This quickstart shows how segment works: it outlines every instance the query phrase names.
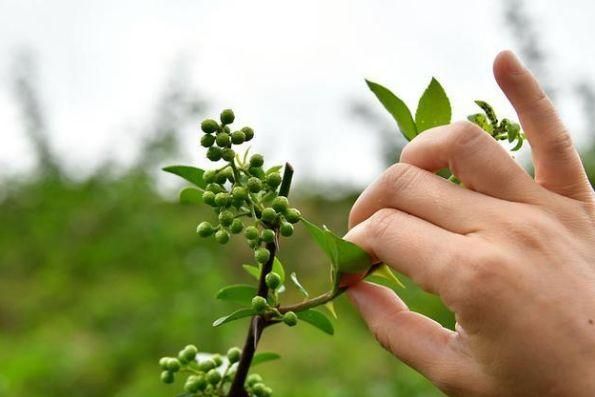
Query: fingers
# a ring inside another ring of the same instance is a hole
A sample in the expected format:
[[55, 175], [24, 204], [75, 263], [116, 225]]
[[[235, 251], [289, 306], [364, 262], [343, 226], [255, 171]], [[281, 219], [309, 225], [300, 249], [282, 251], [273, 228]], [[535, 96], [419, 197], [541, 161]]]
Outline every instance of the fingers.
[[494, 75], [499, 85], [510, 101], [517, 112], [524, 131], [532, 147], [535, 168], [536, 182], [554, 192], [578, 199], [583, 199], [591, 196], [591, 189], [579, 156], [572, 143], [570, 136], [558, 116], [551, 102], [531, 72], [524, 67], [513, 53], [509, 51], [504, 51], [497, 56], [494, 62]]
[[[459, 187], [432, 173], [407, 164], [399, 163], [389, 168], [361, 194], [351, 210], [349, 221], [350, 226], [358, 224], [382, 208], [394, 208], [409, 213], [448, 230], [461, 234], [465, 234], [476, 230], [480, 221], [481, 213], [480, 209], [484, 209], [489, 205], [490, 198], [469, 190]], [[469, 217], [470, 211], [479, 213], [476, 217]]]
[[384, 347], [406, 363], [421, 372], [431, 380], [437, 383], [443, 382], [446, 374], [455, 372], [453, 367], [458, 367], [461, 360], [451, 346], [455, 334], [451, 331], [444, 328], [438, 323], [420, 314], [409, 311], [404, 302], [388, 288], [365, 282], [360, 282], [348, 290], [348, 295], [352, 302], [360, 312], [363, 318], [376, 338]]
[[451, 265], [460, 263], [460, 254], [469, 251], [467, 239], [463, 236], [442, 229], [430, 223], [398, 210], [392, 209], [383, 209], [376, 212], [370, 217], [353, 228], [344, 237], [366, 250], [375, 260], [384, 262], [398, 271], [409, 276], [425, 290], [441, 295], [449, 295], [447, 288], [461, 269]]
[[404, 148], [401, 154], [401, 161], [432, 172], [448, 167], [454, 175], [464, 183], [465, 187], [504, 200], [524, 202], [535, 196], [539, 189], [530, 177], [493, 138], [478, 127], [468, 122], [459, 122], [450, 125], [434, 128], [419, 135]]

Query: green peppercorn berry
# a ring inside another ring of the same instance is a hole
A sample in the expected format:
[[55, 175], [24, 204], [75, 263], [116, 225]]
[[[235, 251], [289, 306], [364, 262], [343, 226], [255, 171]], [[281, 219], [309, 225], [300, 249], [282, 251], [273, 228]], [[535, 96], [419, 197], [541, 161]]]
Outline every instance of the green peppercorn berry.
[[244, 204], [244, 200], [237, 200], [239, 199], [235, 198], [236, 197], [232, 198], [232, 204], [235, 208], [240, 209]]
[[241, 131], [234, 131], [231, 135], [231, 139], [232, 143], [237, 145], [242, 144], [245, 140], [245, 134], [244, 132], [240, 130]]
[[171, 357], [162, 357], [159, 361], [159, 365], [161, 369], [166, 370], [168, 369], [168, 365], [170, 358]]
[[266, 385], [265, 385], [262, 383], [257, 383], [252, 386], [252, 391], [256, 397], [266, 397], [267, 395]]
[[220, 117], [222, 124], [231, 124], [235, 120], [235, 116], [233, 111], [230, 109], [226, 109], [221, 112]]
[[260, 179], [256, 177], [250, 177], [247, 182], [247, 186], [249, 191], [253, 193], [258, 193], [262, 188], [262, 183]]
[[209, 222], [205, 221], [202, 221], [197, 227], [197, 233], [198, 233], [200, 237], [207, 237], [211, 236], [214, 232], [214, 228]]
[[171, 372], [166, 370], [161, 372], [161, 376], [160, 377], [162, 382], [166, 384], [170, 384], [174, 382], [174, 374]]
[[216, 363], [211, 359], [210, 358], [199, 362], [198, 366], [200, 371], [205, 372], [207, 372], [215, 368], [216, 367]]
[[257, 239], [259, 235], [258, 230], [255, 226], [250, 226], [246, 227], [244, 234], [247, 239], [250, 240], [255, 240]]
[[217, 183], [210, 183], [206, 186], [206, 190], [210, 191], [217, 194], [225, 191], [225, 188], [221, 185]]
[[287, 222], [283, 222], [281, 225], [279, 230], [280, 230], [281, 235], [285, 237], [289, 237], [293, 234], [294, 230], [294, 228], [292, 224]]
[[235, 156], [235, 152], [233, 149], [229, 148], [225, 148], [222, 152], [222, 158], [226, 161], [230, 162], [234, 160]]
[[169, 358], [169, 359], [167, 363], [167, 368], [165, 368], [171, 372], [176, 372], [180, 370], [181, 366], [181, 364], [179, 360], [175, 358]]
[[301, 217], [301, 215], [300, 211], [294, 208], [289, 208], [285, 213], [285, 219], [289, 222], [293, 224], [294, 224], [300, 221]]
[[225, 230], [218, 230], [215, 234], [215, 238], [217, 242], [221, 244], [225, 244], [229, 241], [230, 237], [229, 233]]
[[268, 306], [268, 304], [265, 298], [261, 296], [255, 296], [252, 300], [251, 302], [253, 310], [258, 313], [263, 313], [266, 309]]
[[201, 122], [201, 130], [208, 134], [212, 133], [218, 130], [219, 130], [219, 126], [217, 122], [215, 120], [211, 119], [207, 119]]
[[226, 226], [226, 227], [231, 225], [234, 219], [234, 215], [231, 211], [225, 210], [220, 213], [218, 217], [219, 221], [220, 221], [221, 225]]
[[211, 183], [215, 182], [216, 177], [217, 173], [215, 170], [208, 170], [204, 172], [203, 177], [204, 182], [208, 184]]
[[298, 321], [298, 317], [297, 316], [294, 312], [290, 311], [283, 314], [283, 322], [287, 325], [291, 327], [296, 325]]
[[247, 378], [246, 382], [248, 386], [253, 386], [253, 385], [258, 383], [262, 383], [263, 381], [262, 377], [258, 374], [250, 374]]
[[244, 133], [245, 137], [245, 141], [250, 141], [254, 136], [254, 132], [252, 128], [248, 127], [244, 127], [240, 130]]
[[214, 136], [210, 134], [206, 134], [202, 136], [200, 142], [202, 146], [208, 148], [212, 146], [215, 142], [215, 140], [216, 140]]
[[194, 361], [198, 352], [196, 346], [192, 345], [188, 345], [184, 347], [184, 348], [181, 352], [184, 357], [186, 361], [191, 362], [189, 361]]
[[214, 354], [211, 358], [215, 363], [217, 368], [223, 364], [223, 360], [221, 355], [219, 354]]
[[281, 284], [281, 278], [278, 273], [272, 272], [271, 272], [266, 275], [265, 280], [267, 286], [271, 289], [276, 290]]
[[207, 382], [204, 376], [200, 375], [190, 375], [185, 383], [184, 390], [187, 392], [191, 393], [195, 393], [197, 392], [205, 389], [207, 385]]
[[248, 240], [248, 245], [251, 249], [255, 250], [256, 249], [260, 246], [260, 241], [257, 239], [253, 240]]
[[264, 178], [265, 177], [265, 173], [262, 167], [249, 167], [248, 172], [248, 173], [254, 177], [260, 178]]
[[244, 226], [240, 219], [234, 219], [229, 228], [232, 234], [239, 234], [243, 229]]
[[214, 206], [215, 204], [215, 200], [214, 202], [215, 197], [215, 193], [214, 193], [210, 191], [205, 191], [202, 195], [202, 199], [204, 203], [210, 206]]
[[263, 247], [256, 249], [254, 256], [257, 262], [264, 264], [265, 263], [270, 259], [270, 253], [268, 249]]
[[215, 369], [213, 369], [208, 372], [206, 377], [208, 382], [213, 385], [214, 385], [218, 384], [221, 380], [222, 379], [222, 375]]
[[266, 177], [266, 182], [270, 187], [274, 189], [278, 187], [281, 183], [282, 179], [281, 175], [279, 173], [273, 172], [275, 173], [268, 174]]
[[284, 213], [288, 208], [289, 204], [287, 197], [282, 196], [278, 196], [273, 200], [272, 204], [272, 208], [276, 211], [280, 213]]
[[215, 177], [215, 182], [218, 184], [223, 185], [227, 180], [227, 174], [223, 171], [221, 171], [217, 173]]
[[248, 197], [248, 193], [245, 187], [237, 186], [232, 189], [232, 195], [234, 199], [242, 200], [246, 200]]
[[232, 364], [239, 361], [241, 356], [241, 349], [237, 347], [232, 347], [234, 348], [230, 348], [227, 353], [227, 357], [230, 363]]
[[261, 219], [266, 222], [269, 223], [274, 223], [277, 217], [277, 215], [276, 211], [272, 208], [268, 207], [268, 208], [263, 209], [261, 213]]
[[258, 154], [253, 154], [255, 155], [252, 155], [249, 161], [249, 163], [251, 167], [261, 167], [264, 163], [264, 159], [262, 155]]
[[215, 146], [211, 146], [207, 151], [206, 157], [210, 160], [213, 161], [217, 161], [221, 159], [222, 152], [220, 147]]
[[229, 193], [224, 192], [220, 192], [215, 195], [215, 203], [216, 205], [221, 207], [225, 207], [229, 205], [231, 200]]
[[[234, 175], [233, 171], [231, 167], [228, 167], [219, 172], [226, 178], [226, 179], [232, 182], [233, 182]], [[226, 149], [224, 149], [223, 152], [224, 154]]]
[[261, 232], [261, 236], [260, 236], [263, 241], [270, 243], [274, 241], [275, 239], [275, 233], [273, 230], [269, 229], [265, 229]]
[[225, 132], [222, 132], [217, 134], [216, 138], [216, 142], [218, 146], [223, 147], [229, 147], [231, 144], [231, 139], [229, 134]]

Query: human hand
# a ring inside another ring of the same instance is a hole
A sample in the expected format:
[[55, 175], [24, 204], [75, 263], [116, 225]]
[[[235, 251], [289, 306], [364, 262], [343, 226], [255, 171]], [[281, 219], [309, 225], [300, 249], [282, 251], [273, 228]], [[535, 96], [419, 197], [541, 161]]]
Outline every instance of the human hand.
[[[595, 396], [595, 197], [570, 138], [550, 102], [530, 72], [509, 52], [502, 52], [494, 61], [494, 73], [498, 83], [516, 110], [532, 149], [535, 172], [535, 181], [489, 135], [470, 123], [456, 123], [424, 132], [405, 147], [399, 163], [391, 167], [359, 197], [350, 214], [350, 230], [346, 238], [364, 248], [376, 259], [409, 276], [425, 290], [438, 294], [456, 316], [455, 332], [448, 330], [429, 318], [409, 310], [393, 292], [381, 286], [360, 282], [349, 289], [348, 294], [381, 344], [406, 363], [418, 370], [445, 392], [453, 396]], [[446, 166], [464, 183], [465, 188], [452, 184], [433, 173]]]

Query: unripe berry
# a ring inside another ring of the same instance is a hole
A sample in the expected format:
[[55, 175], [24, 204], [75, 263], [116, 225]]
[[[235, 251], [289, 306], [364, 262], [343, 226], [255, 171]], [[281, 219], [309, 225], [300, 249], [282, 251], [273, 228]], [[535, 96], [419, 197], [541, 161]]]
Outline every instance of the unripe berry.
[[223, 360], [220, 354], [214, 354], [211, 358], [215, 363], [216, 367], [218, 367], [222, 365], [223, 364]]
[[259, 178], [263, 178], [265, 177], [265, 173], [262, 167], [256, 167], [252, 166], [248, 169], [248, 173], [253, 176]]
[[184, 358], [188, 361], [194, 361], [198, 352], [196, 346], [192, 345], [187, 345], [182, 351]]
[[274, 223], [277, 217], [277, 215], [276, 211], [272, 208], [268, 207], [268, 208], [263, 209], [261, 213], [261, 219], [266, 222], [269, 223]]
[[192, 393], [196, 393], [197, 392], [205, 389], [207, 385], [207, 382], [204, 376], [200, 375], [199, 376], [195, 375], [190, 375], [192, 376], [189, 376], [185, 384], [184, 389], [186, 392]]
[[240, 349], [237, 347], [232, 347], [234, 348], [230, 348], [227, 353], [227, 357], [230, 363], [231, 364], [232, 364], [239, 361], [241, 356], [241, 349]]
[[247, 226], [244, 233], [246, 238], [250, 240], [255, 240], [258, 238], [259, 232], [258, 234], [258, 229], [254, 226]]
[[240, 219], [234, 219], [232, 223], [229, 228], [231, 232], [231, 233], [236, 234], [240, 233], [243, 229], [244, 226]]
[[219, 215], [218, 218], [221, 224], [222, 225], [227, 227], [227, 226], [231, 225], [234, 219], [234, 215], [231, 211], [225, 210], [226, 211], [222, 211]]
[[245, 134], [245, 141], [250, 141], [254, 136], [254, 132], [252, 128], [248, 127], [244, 127], [240, 130]]
[[289, 222], [294, 224], [300, 221], [301, 217], [301, 215], [300, 211], [294, 208], [289, 208], [285, 213], [285, 219]]
[[220, 132], [222, 133], [217, 134], [216, 139], [216, 143], [221, 147], [229, 147], [231, 144], [231, 140], [230, 135], [224, 132]]
[[225, 192], [220, 192], [215, 195], [215, 203], [217, 206], [224, 207], [228, 206], [230, 204], [231, 198], [229, 194]]
[[273, 230], [269, 229], [264, 229], [261, 233], [261, 239], [266, 242], [270, 243], [274, 241], [275, 239], [275, 233]]
[[233, 111], [230, 109], [226, 109], [221, 112], [220, 117], [222, 124], [231, 124], [235, 120], [235, 116]]
[[227, 231], [223, 230], [218, 230], [215, 234], [215, 238], [217, 242], [221, 244], [225, 244], [229, 241], [230, 237], [229, 233]]
[[208, 382], [213, 385], [214, 385], [218, 384], [221, 380], [222, 376], [221, 375], [216, 369], [213, 369], [208, 372], [206, 377]]
[[214, 228], [213, 227], [209, 222], [205, 221], [202, 221], [197, 227], [197, 233], [198, 233], [200, 237], [207, 237], [211, 236], [214, 232]]
[[206, 190], [210, 191], [216, 194], [219, 193], [224, 192], [225, 190], [225, 188], [219, 184], [217, 183], [210, 183], [206, 186]]
[[252, 386], [252, 391], [256, 397], [266, 397], [268, 396], [267, 391], [267, 387], [262, 383], [257, 383]]
[[251, 304], [253, 309], [256, 313], [263, 313], [266, 309], [268, 306], [268, 304], [265, 298], [261, 296], [255, 296], [252, 300]]
[[203, 177], [204, 182], [208, 184], [211, 183], [215, 182], [216, 177], [217, 173], [215, 170], [208, 170], [204, 172]]
[[223, 171], [221, 171], [217, 173], [215, 177], [215, 183], [223, 185], [227, 180], [227, 174]]
[[160, 377], [162, 382], [166, 384], [170, 384], [174, 382], [174, 375], [172, 372], [168, 371], [162, 371]]
[[269, 288], [274, 290], [278, 288], [281, 284], [281, 278], [278, 274], [274, 272], [271, 272], [266, 275], [265, 280], [266, 284]]
[[219, 125], [218, 124], [215, 120], [211, 119], [207, 119], [203, 121], [202, 120], [201, 127], [202, 131], [209, 134], [214, 132], [218, 130], [219, 129]]
[[171, 357], [162, 357], [159, 361], [159, 365], [161, 369], [166, 370], [168, 369], [168, 365], [170, 358]]
[[231, 134], [231, 128], [230, 130], [229, 126], [223, 126], [222, 129], [222, 131], [228, 134]]
[[167, 363], [167, 368], [165, 368], [171, 372], [176, 372], [180, 370], [181, 366], [181, 364], [179, 360], [175, 358], [169, 358], [169, 359]]
[[258, 374], [250, 374], [247, 378], [246, 382], [248, 386], [252, 386], [255, 384], [260, 383], [263, 381], [262, 377]]
[[207, 372], [215, 368], [216, 366], [215, 362], [211, 359], [207, 359], [200, 362], [199, 362], [198, 366], [200, 371], [205, 372]]
[[214, 193], [210, 191], [205, 191], [202, 195], [202, 199], [204, 203], [210, 206], [214, 206], [215, 204], [215, 193]]
[[237, 186], [232, 189], [232, 195], [234, 199], [242, 200], [246, 200], [248, 198], [248, 194], [247, 190], [243, 187], [239, 186]]
[[265, 263], [270, 259], [270, 253], [268, 249], [263, 247], [256, 249], [254, 256], [257, 262], [264, 264]]
[[200, 142], [202, 146], [207, 148], [212, 146], [213, 145], [215, 141], [215, 137], [213, 135], [209, 134], [206, 134], [202, 136]]
[[264, 159], [262, 155], [258, 154], [253, 154], [255, 155], [252, 155], [249, 161], [249, 163], [251, 167], [261, 167], [264, 163]]
[[235, 156], [235, 152], [233, 149], [229, 148], [225, 148], [222, 152], [222, 158], [226, 161], [230, 162], [234, 160]]
[[278, 187], [281, 184], [282, 178], [280, 174], [275, 172], [270, 174], [266, 176], [266, 182], [270, 187], [274, 189]]
[[287, 222], [283, 222], [281, 225], [279, 230], [282, 236], [287, 237], [288, 237], [292, 235], [294, 231], [294, 229], [293, 225]]
[[298, 319], [297, 315], [293, 312], [291, 311], [287, 312], [283, 315], [283, 322], [287, 325], [291, 327], [297, 325]]
[[272, 208], [276, 211], [280, 213], [284, 213], [288, 208], [289, 204], [287, 197], [282, 196], [278, 196], [273, 200], [272, 204]]
[[[225, 178], [231, 182], [233, 182], [234, 176], [234, 175], [233, 171], [231, 167], [228, 167], [221, 171], [220, 172]], [[224, 154], [226, 149], [224, 149], [223, 152]]]
[[213, 161], [217, 161], [221, 159], [222, 151], [221, 153], [221, 148], [220, 148], [216, 146], [211, 146], [207, 151], [206, 157], [210, 160]]
[[234, 131], [231, 135], [231, 137], [232, 143], [237, 145], [242, 144], [245, 140], [245, 133], [242, 131]]
[[253, 193], [255, 193], [259, 192], [262, 188], [262, 183], [260, 179], [255, 177], [250, 177], [247, 182], [247, 186], [249, 191]]

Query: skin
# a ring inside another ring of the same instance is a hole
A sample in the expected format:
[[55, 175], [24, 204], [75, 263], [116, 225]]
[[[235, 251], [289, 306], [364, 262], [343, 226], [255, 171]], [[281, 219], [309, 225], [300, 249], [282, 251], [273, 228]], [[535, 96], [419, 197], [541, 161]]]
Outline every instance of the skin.
[[[360, 281], [347, 291], [351, 300], [379, 342], [397, 357], [423, 374], [449, 396], [595, 396], [595, 196], [570, 137], [551, 103], [533, 76], [510, 51], [503, 51], [494, 61], [494, 74], [497, 82], [514, 107], [531, 146], [535, 172], [533, 180], [496, 141], [471, 123], [460, 122], [426, 131], [404, 147], [399, 162], [388, 169], [362, 193], [350, 212], [350, 229], [346, 238], [367, 250], [374, 259], [385, 262], [410, 277], [424, 289], [439, 295], [456, 316], [455, 331], [446, 329], [433, 320], [409, 310], [400, 298], [387, 288]], [[463, 182], [465, 188], [452, 184], [433, 173], [446, 166]]]

